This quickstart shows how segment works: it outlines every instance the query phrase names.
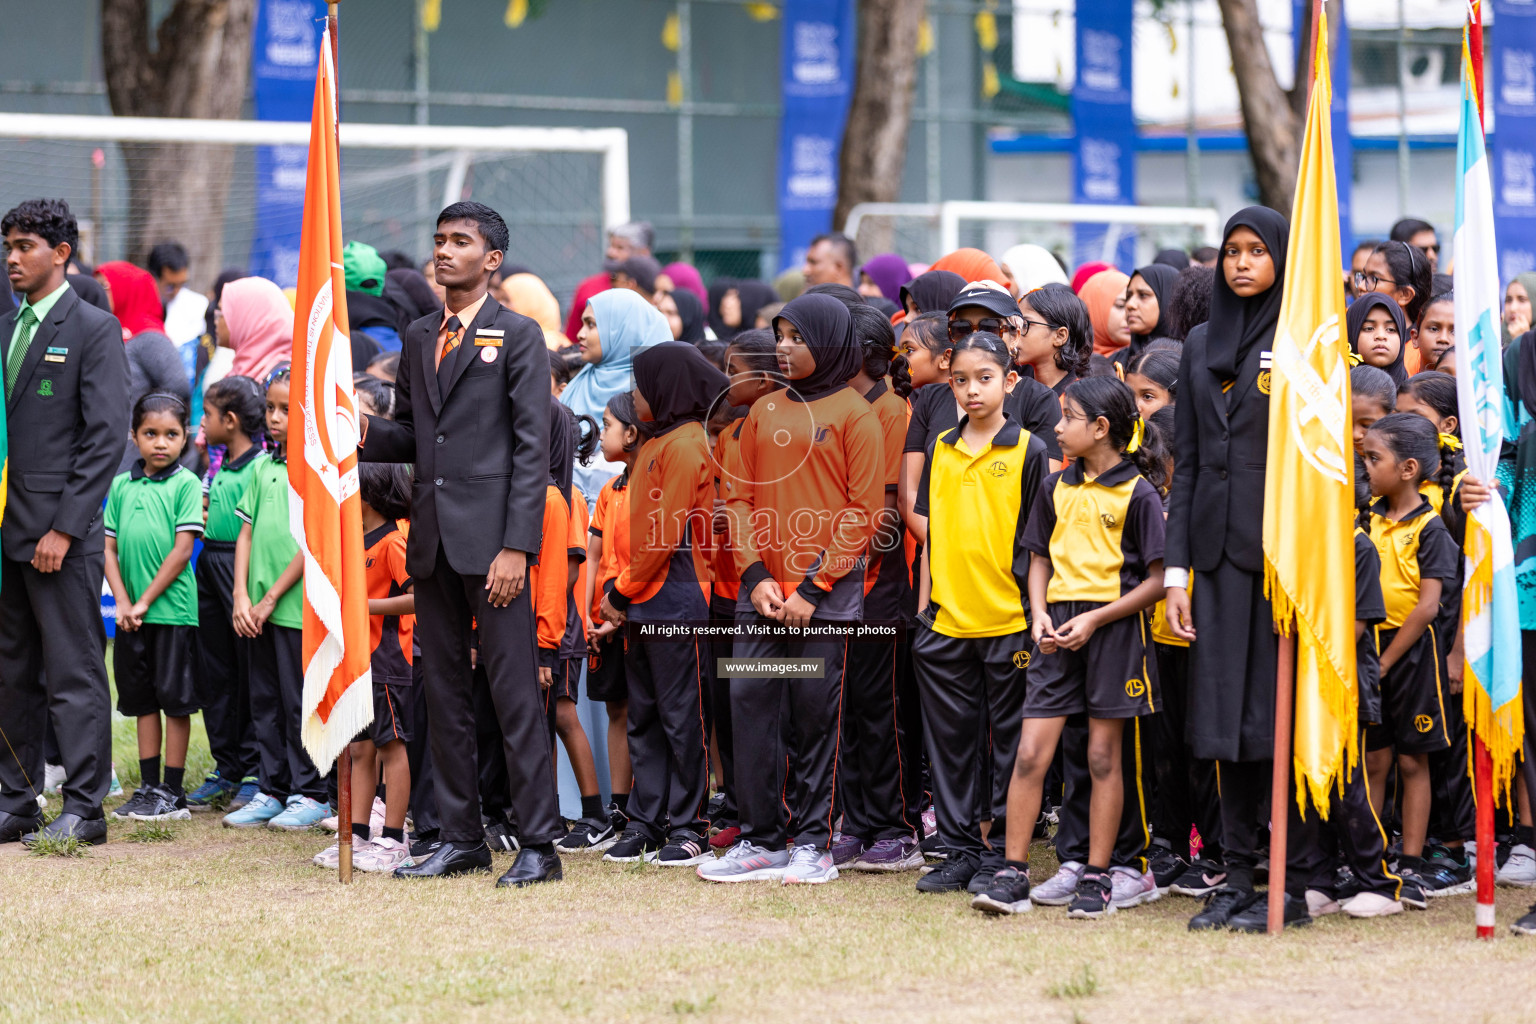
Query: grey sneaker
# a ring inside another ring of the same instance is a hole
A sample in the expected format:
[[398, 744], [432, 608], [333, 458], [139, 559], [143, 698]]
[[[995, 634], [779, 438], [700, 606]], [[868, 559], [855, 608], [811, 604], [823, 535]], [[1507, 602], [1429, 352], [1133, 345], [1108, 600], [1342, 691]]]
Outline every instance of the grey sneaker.
[[782, 882], [787, 885], [796, 883], [819, 884], [836, 880], [839, 873], [831, 852], [809, 844], [794, 846], [788, 866], [783, 873]]
[[128, 815], [131, 819], [146, 821], [189, 820], [191, 816], [184, 794], [174, 793], [163, 786], [151, 786], [140, 790], [140, 793], [147, 793], [150, 797], [144, 804], [132, 810]]
[[111, 813], [112, 817], [121, 820], [127, 820], [138, 817], [141, 813], [151, 810], [158, 802], [158, 789], [153, 785], [144, 785], [132, 794], [126, 802]]
[[877, 841], [863, 852], [850, 866], [850, 870], [874, 872], [898, 872], [916, 870], [924, 866], [925, 859], [915, 837], [900, 837]]
[[1074, 861], [1069, 861], [1062, 864], [1056, 874], [1038, 886], [1033, 887], [1030, 893], [1031, 900], [1036, 904], [1051, 906], [1067, 906], [1075, 899], [1078, 882], [1084, 869], [1084, 865]]
[[701, 879], [714, 882], [781, 881], [791, 857], [789, 851], [769, 851], [745, 839], [737, 843], [722, 856], [712, 861], [698, 865], [696, 872]]

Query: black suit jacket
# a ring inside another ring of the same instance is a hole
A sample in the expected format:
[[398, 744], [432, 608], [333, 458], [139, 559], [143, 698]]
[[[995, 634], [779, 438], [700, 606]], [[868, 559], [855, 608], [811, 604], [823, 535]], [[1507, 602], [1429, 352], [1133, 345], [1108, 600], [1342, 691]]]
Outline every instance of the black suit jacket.
[[1167, 525], [1166, 566], [1214, 571], [1224, 554], [1237, 568], [1256, 573], [1263, 568], [1262, 534], [1269, 412], [1268, 371], [1260, 366], [1269, 349], [1256, 345], [1247, 355], [1230, 390], [1224, 393], [1221, 380], [1206, 366], [1207, 325], [1200, 325], [1191, 332], [1183, 347], [1179, 372], [1179, 392], [1175, 410], [1174, 473]]
[[[104, 543], [101, 509], [122, 455], [130, 419], [128, 367], [120, 324], [115, 317], [80, 299], [71, 288], [62, 295], [36, 330], [20, 369], [12, 397], [6, 404], [9, 456], [8, 497], [0, 527], [0, 549], [8, 560], [29, 561], [40, 538], [54, 528], [74, 538], [70, 554], [100, 552]], [[0, 360], [7, 356], [19, 309], [0, 316]]]
[[[541, 542], [546, 489], [549, 479], [549, 364], [542, 331], [533, 320], [506, 309], [489, 295], [450, 358], [452, 365], [447, 391], [440, 389], [435, 358], [441, 310], [411, 323], [403, 342], [396, 382], [396, 420], [370, 417], [361, 460], [414, 463], [411, 527], [406, 564], [413, 577], [431, 575], [440, 543], [453, 570], [462, 575], [484, 575], [503, 547], [523, 551], [536, 558]], [[500, 345], [476, 345], [477, 331], [498, 330]]]

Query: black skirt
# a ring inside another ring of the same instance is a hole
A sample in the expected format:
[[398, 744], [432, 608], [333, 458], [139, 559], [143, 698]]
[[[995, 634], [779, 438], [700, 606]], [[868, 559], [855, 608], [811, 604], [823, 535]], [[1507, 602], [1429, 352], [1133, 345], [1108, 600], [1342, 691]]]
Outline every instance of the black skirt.
[[1193, 757], [1233, 762], [1270, 760], [1273, 756], [1275, 689], [1278, 643], [1273, 627], [1271, 603], [1264, 596], [1263, 574], [1239, 569], [1225, 556], [1213, 572], [1193, 572], [1192, 609], [1197, 639], [1191, 646], [1186, 733]]

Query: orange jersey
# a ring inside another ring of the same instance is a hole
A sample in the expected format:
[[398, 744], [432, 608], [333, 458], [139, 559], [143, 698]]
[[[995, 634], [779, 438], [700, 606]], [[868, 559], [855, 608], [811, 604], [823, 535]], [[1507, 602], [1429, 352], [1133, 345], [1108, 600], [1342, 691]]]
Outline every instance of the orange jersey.
[[561, 651], [561, 657], [575, 657], [584, 655], [586, 625], [581, 614], [581, 606], [587, 580], [586, 545], [588, 526], [588, 509], [585, 498], [579, 488], [573, 487], [570, 526], [567, 542], [567, 559], [576, 558], [578, 563], [577, 578], [569, 593], [567, 629]]
[[615, 477], [602, 487], [592, 514], [589, 533], [602, 539], [602, 550], [597, 567], [590, 618], [595, 624], [602, 621], [601, 602], [604, 589], [608, 582], [617, 578], [630, 559], [629, 528], [629, 501], [631, 490], [627, 485], [621, 488], [615, 486], [622, 477]]
[[[901, 527], [900, 511], [894, 503], [902, 473], [906, 432], [910, 413], [907, 403], [890, 388], [889, 382], [882, 380], [871, 392], [875, 397], [868, 400], [879, 421], [883, 440], [882, 456], [885, 469], [885, 501], [891, 505], [890, 511], [882, 514], [882, 522], [889, 521], [897, 528]], [[880, 577], [898, 573], [909, 580], [909, 569], [899, 564], [904, 542], [889, 552], [877, 551], [870, 557], [865, 582], [865, 595], [869, 594]], [[887, 540], [893, 542], [905, 534], [892, 531]]]
[[714, 470], [705, 427], [697, 421], [687, 421], [644, 443], [639, 453], [630, 485], [630, 558], [616, 579], [613, 590], [638, 606], [657, 596], [677, 571], [673, 557], [685, 544], [691, 549], [692, 579], [683, 582], [698, 585], [707, 607], [710, 581], [708, 552], [714, 496]]
[[531, 568], [530, 577], [537, 627], [537, 642], [542, 657], [558, 651], [567, 626], [567, 589], [568, 567], [567, 552], [570, 530], [570, 509], [559, 488], [550, 483], [546, 489], [542, 539], [538, 564]]
[[805, 404], [784, 396], [768, 396], [754, 404], [740, 433], [741, 474], [723, 482], [730, 522], [730, 543], [738, 576], [744, 579], [758, 562], [788, 595], [808, 578], [825, 594], [838, 582], [853, 575], [862, 590], [862, 562], [887, 478], [880, 420], [862, 395], [847, 386]]
[[[368, 599], [385, 599], [406, 594], [412, 581], [406, 567], [407, 535], [393, 522], [386, 523], [365, 535], [365, 579]], [[370, 646], [374, 680], [382, 684], [407, 684], [411, 682], [412, 647], [414, 616], [370, 615]]]
[[[746, 419], [744, 415], [730, 424], [718, 436], [714, 451], [717, 488], [717, 496], [722, 498], [726, 495], [725, 481], [741, 477], [740, 434]], [[737, 600], [739, 588], [739, 576], [736, 570], [732, 552], [726, 535], [712, 534], [713, 540], [714, 595], [733, 602]]]

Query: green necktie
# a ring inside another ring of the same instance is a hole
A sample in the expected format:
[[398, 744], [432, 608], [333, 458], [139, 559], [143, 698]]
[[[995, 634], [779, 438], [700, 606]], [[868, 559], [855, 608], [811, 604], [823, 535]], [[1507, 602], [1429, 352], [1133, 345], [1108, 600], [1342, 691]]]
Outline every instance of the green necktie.
[[21, 367], [30, 345], [38, 319], [34, 309], [30, 304], [20, 310], [20, 332], [12, 343], [5, 365], [5, 393], [7, 401], [11, 398]]

